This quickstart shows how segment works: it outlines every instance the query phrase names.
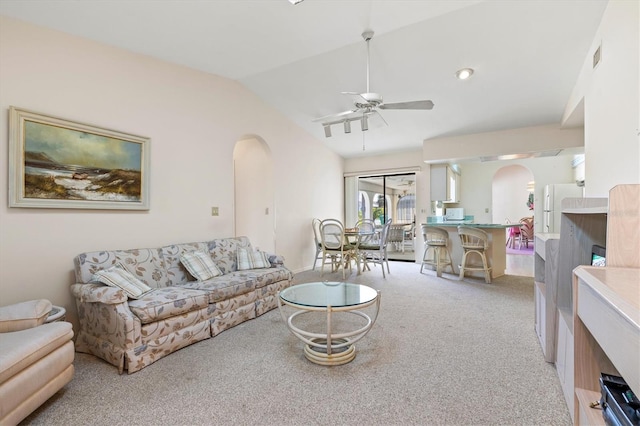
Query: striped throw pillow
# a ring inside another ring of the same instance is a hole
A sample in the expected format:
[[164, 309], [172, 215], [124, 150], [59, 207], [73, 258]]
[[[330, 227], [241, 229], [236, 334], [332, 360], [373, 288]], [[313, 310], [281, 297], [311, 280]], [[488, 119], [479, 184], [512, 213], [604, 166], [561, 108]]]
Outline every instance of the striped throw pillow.
[[94, 274], [91, 281], [95, 282], [99, 282], [109, 286], [122, 289], [130, 298], [135, 299], [139, 298], [152, 290], [152, 288], [148, 286], [137, 278], [132, 274], [118, 265], [116, 265], [104, 270], [99, 271]]
[[214, 277], [222, 275], [222, 273], [216, 265], [209, 254], [209, 253], [202, 251], [196, 251], [192, 252], [186, 253], [179, 258], [182, 264], [195, 279], [202, 281], [207, 280]]
[[246, 270], [264, 268], [268, 268], [272, 266], [268, 258], [268, 256], [265, 252], [238, 247], [237, 250], [237, 270]]

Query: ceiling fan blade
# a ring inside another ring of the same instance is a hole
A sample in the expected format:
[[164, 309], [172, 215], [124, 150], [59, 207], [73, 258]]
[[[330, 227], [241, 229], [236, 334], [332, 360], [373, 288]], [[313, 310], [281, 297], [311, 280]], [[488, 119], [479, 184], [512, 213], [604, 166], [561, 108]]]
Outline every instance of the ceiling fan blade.
[[368, 103], [369, 101], [365, 96], [364, 98], [363, 94], [356, 92], [341, 92], [341, 94], [351, 96], [352, 100], [353, 100], [354, 104], [361, 103]]
[[389, 125], [388, 124], [381, 114], [375, 110], [371, 110], [365, 112], [361, 114], [364, 120], [366, 117], [367, 129], [377, 128], [381, 128]]
[[312, 120], [312, 122], [318, 122], [335, 121], [339, 121], [340, 118], [345, 117], [358, 111], [357, 109], [355, 110], [346, 111], [317, 118]]
[[415, 101], [392, 103], [386, 103], [378, 106], [378, 108], [383, 109], [394, 109], [398, 110], [398, 109], [421, 110], [431, 110], [434, 106], [433, 102], [429, 100], [422, 100], [420, 101]]
[[388, 126], [388, 124], [384, 118], [379, 112], [375, 110], [371, 110], [371, 111], [366, 113], [369, 117], [374, 123], [378, 122], [376, 126], [375, 124], [374, 127], [382, 127], [382, 125], [387, 126]]

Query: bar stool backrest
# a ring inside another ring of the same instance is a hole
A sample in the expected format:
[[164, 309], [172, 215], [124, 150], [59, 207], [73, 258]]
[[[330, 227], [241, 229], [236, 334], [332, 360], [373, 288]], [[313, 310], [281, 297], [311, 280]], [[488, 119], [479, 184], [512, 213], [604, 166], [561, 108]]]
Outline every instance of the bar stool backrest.
[[488, 249], [488, 234], [484, 231], [480, 229], [471, 227], [459, 226], [458, 229], [458, 233], [460, 237], [462, 248], [469, 249], [484, 250]]
[[425, 244], [433, 246], [446, 246], [449, 234], [447, 230], [442, 228], [432, 226], [428, 226], [425, 224], [420, 225], [422, 229], [422, 233]]

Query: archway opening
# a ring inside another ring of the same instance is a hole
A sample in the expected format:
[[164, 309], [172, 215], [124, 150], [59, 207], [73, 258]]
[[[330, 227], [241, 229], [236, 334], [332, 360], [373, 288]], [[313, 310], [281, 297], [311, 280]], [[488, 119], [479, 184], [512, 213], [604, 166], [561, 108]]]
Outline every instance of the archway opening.
[[236, 236], [247, 236], [254, 247], [272, 253], [276, 253], [275, 234], [275, 209], [273, 175], [273, 165], [271, 151], [268, 145], [262, 138], [251, 135], [242, 138], [236, 142], [233, 153], [234, 171], [234, 227]]
[[535, 189], [534, 175], [529, 169], [521, 165], [510, 165], [498, 169], [494, 175], [492, 182], [492, 223], [517, 223], [521, 218], [533, 216], [533, 196]]

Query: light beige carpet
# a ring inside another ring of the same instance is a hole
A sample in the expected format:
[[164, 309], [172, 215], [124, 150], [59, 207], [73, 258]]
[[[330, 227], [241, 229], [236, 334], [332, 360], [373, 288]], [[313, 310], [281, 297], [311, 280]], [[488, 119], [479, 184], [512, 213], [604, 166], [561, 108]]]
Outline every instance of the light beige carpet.
[[[420, 265], [403, 262], [391, 262], [391, 273], [383, 280], [379, 265], [358, 277], [354, 272], [347, 280], [369, 285], [382, 291], [381, 313], [371, 332], [357, 344], [357, 355], [354, 361], [343, 366], [325, 367], [310, 363], [303, 356], [303, 344], [288, 331], [277, 309], [207, 340], [181, 350], [132, 375], [118, 375], [115, 368], [90, 355], [77, 354], [75, 379], [26, 420], [24, 424], [69, 425], [310, 425], [571, 425], [554, 366], [544, 362], [534, 329], [533, 279], [506, 275], [489, 284], [471, 278], [461, 282], [454, 276], [435, 277], [433, 272], [419, 273]], [[321, 280], [319, 272], [308, 272], [296, 275], [296, 283]], [[341, 279], [342, 273], [325, 274], [324, 279]]]

